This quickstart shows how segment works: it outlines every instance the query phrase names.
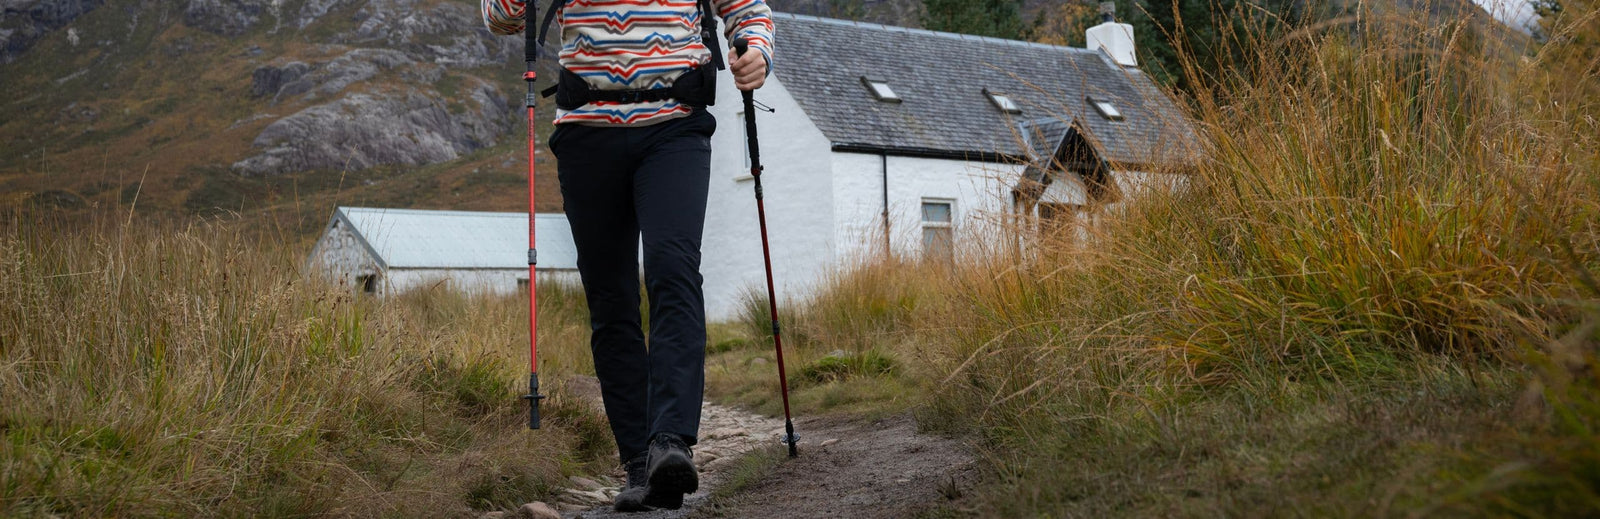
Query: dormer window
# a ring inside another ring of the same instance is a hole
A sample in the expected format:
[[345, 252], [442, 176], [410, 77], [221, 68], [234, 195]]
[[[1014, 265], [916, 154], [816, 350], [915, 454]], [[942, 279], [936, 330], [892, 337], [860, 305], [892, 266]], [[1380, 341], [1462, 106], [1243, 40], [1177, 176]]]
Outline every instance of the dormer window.
[[862, 83], [868, 88], [877, 101], [889, 103], [898, 103], [903, 102], [901, 98], [889, 85], [887, 80], [871, 78], [864, 76], [861, 79]]
[[1019, 114], [1023, 111], [1010, 97], [1004, 94], [984, 89], [983, 92], [998, 109], [1005, 113], [1012, 114]]
[[1113, 102], [1104, 98], [1090, 97], [1086, 100], [1106, 119], [1114, 121], [1119, 121], [1124, 119], [1123, 115]]

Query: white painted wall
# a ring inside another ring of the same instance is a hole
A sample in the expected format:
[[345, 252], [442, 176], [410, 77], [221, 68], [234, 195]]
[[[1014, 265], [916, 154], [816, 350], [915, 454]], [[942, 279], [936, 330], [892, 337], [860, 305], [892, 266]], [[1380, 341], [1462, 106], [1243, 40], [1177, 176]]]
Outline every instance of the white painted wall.
[[[527, 280], [527, 268], [507, 269], [423, 269], [407, 268], [383, 269], [355, 234], [342, 222], [336, 219], [325, 230], [324, 234], [316, 243], [307, 259], [310, 272], [329, 282], [353, 291], [361, 291], [360, 276], [377, 275], [376, 295], [383, 296], [398, 294], [417, 288], [432, 285], [448, 279], [451, 285], [471, 294], [488, 294], [501, 295], [514, 293], [518, 288], [518, 280]], [[581, 282], [576, 268], [560, 269], [540, 267], [539, 272], [540, 283], [564, 283], [576, 286]]]
[[[1023, 169], [1019, 166], [971, 161], [889, 156], [887, 160], [890, 222], [890, 246], [895, 253], [915, 256], [921, 253], [922, 220], [921, 205], [924, 199], [953, 200], [954, 238], [958, 252], [975, 250], [977, 245], [999, 244], [1001, 219], [1010, 210], [1010, 191]], [[857, 153], [833, 153], [835, 220], [834, 233], [841, 260], [875, 256], [883, 253], [883, 160], [880, 155]]]
[[[757, 112], [758, 130], [765, 173], [762, 177], [775, 280], [780, 301], [801, 296], [832, 262], [835, 249], [833, 230], [830, 142], [807, 116], [775, 75], [755, 95], [757, 100], [777, 110], [773, 113]], [[765, 292], [765, 278], [752, 180], [748, 179], [742, 99], [727, 71], [719, 80], [718, 104], [709, 108], [719, 123], [712, 140], [712, 168], [702, 252], [702, 265], [708, 320], [728, 320], [737, 313], [742, 292], [749, 289]]]
[[314, 246], [307, 260], [311, 272], [323, 277], [327, 282], [357, 290], [361, 289], [356, 278], [365, 275], [370, 275], [380, 272], [381, 268], [354, 233], [341, 221], [335, 218], [329, 225]]
[[1155, 192], [1173, 193], [1187, 186], [1189, 176], [1182, 174], [1144, 172], [1138, 171], [1120, 171], [1112, 173], [1112, 177], [1123, 194], [1128, 198], [1134, 198]]
[[[454, 269], [389, 269], [381, 279], [381, 290], [383, 295], [400, 294], [413, 289], [424, 288], [446, 281], [452, 287], [472, 295], [506, 295], [515, 293], [518, 288], [518, 281], [527, 279], [527, 269], [486, 269], [476, 270]], [[577, 286], [580, 282], [577, 270], [540, 270], [539, 275], [540, 283], [567, 283]]]

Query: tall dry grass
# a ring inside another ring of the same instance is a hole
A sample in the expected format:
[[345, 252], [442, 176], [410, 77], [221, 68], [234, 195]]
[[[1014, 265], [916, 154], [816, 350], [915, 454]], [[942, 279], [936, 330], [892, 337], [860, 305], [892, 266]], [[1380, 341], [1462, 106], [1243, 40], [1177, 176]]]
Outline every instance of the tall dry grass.
[[[301, 251], [269, 233], [225, 221], [174, 227], [125, 223], [114, 217], [81, 227], [17, 218], [0, 235], [0, 421], [0, 516], [470, 516], [473, 510], [504, 509], [551, 496], [567, 474], [609, 466], [612, 448], [602, 418], [555, 387], [545, 405], [545, 430], [528, 432], [519, 395], [526, 371], [525, 299], [488, 297], [468, 298], [440, 288], [381, 302], [301, 275]], [[544, 288], [546, 384], [559, 385], [563, 374], [586, 371], [581, 300], [569, 289]]]
[[[974, 264], [934, 272], [892, 260], [848, 274], [800, 314], [849, 343], [901, 337], [901, 356], [931, 365], [925, 425], [977, 433], [991, 458], [996, 494], [983, 501], [998, 515], [1211, 514], [1391, 515], [1408, 510], [1564, 514], [1600, 506], [1596, 456], [1595, 310], [1600, 294], [1587, 281], [1600, 264], [1600, 67], [1596, 5], [1569, 2], [1544, 45], [1505, 39], [1478, 19], [1449, 19], [1413, 11], [1363, 12], [1288, 34], [1228, 34], [1250, 59], [1227, 71], [1189, 70], [1217, 87], [1182, 99], [1204, 134], [1204, 160], [1185, 172], [1186, 188], [1147, 193], [1101, 212], [1091, 237], [1039, 236], [1026, 255], [990, 254]], [[1528, 366], [1563, 365], [1555, 379]]]

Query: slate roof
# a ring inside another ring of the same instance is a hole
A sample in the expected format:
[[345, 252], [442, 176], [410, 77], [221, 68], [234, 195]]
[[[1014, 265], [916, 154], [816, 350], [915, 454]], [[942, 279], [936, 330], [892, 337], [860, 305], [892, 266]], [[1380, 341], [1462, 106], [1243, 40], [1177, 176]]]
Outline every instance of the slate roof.
[[1066, 141], [1067, 135], [1072, 128], [1072, 123], [1059, 119], [1035, 119], [1017, 123], [1018, 133], [1027, 145], [1027, 158], [1030, 164], [1026, 174], [1027, 178], [1043, 182], [1043, 171], [1060, 170], [1051, 160], [1058, 159], [1062, 141]]
[[[1101, 51], [779, 13], [775, 15], [778, 47], [773, 71], [838, 151], [880, 152], [1000, 161], [1037, 159], [1023, 135], [1021, 124], [1046, 118], [1077, 125], [1106, 160], [1128, 164], [1191, 163], [1195, 132], [1180, 110], [1139, 69], [1117, 66]], [[891, 104], [877, 101], [861, 82], [863, 76], [886, 80], [904, 102]], [[1125, 116], [1120, 122], [1105, 119], [1086, 102], [1089, 95], [1111, 99]], [[1021, 114], [1003, 114], [982, 91], [986, 89], [1008, 95], [1023, 109]]]
[[[444, 269], [527, 269], [527, 213], [517, 213], [338, 207], [334, 218], [346, 222], [385, 267], [391, 269], [417, 268]], [[576, 269], [576, 252], [568, 222], [564, 214], [539, 214], [536, 219], [540, 269]]]

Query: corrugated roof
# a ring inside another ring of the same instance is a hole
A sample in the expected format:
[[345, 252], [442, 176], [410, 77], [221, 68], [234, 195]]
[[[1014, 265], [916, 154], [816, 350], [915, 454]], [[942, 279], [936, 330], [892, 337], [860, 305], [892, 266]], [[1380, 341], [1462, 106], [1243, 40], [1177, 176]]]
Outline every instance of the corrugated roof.
[[[514, 213], [339, 207], [336, 215], [347, 223], [387, 268], [519, 269], [527, 269], [527, 213]], [[576, 252], [568, 222], [564, 214], [538, 214], [536, 220], [539, 269], [576, 269]]]
[[[777, 17], [779, 48], [773, 71], [837, 149], [865, 150], [1025, 160], [1031, 154], [1016, 132], [1020, 121], [1052, 118], [1079, 126], [1106, 160], [1130, 164], [1193, 163], [1194, 157], [1184, 152], [1193, 148], [1194, 130], [1184, 114], [1139, 69], [1117, 66], [1100, 51], [780, 13]], [[886, 80], [904, 102], [878, 102], [861, 83], [862, 76]], [[1125, 117], [1118, 121], [1106, 120], [1086, 101], [1090, 96], [1112, 100]], [[1023, 111], [1013, 116], [998, 110], [982, 90], [1007, 94]]]

